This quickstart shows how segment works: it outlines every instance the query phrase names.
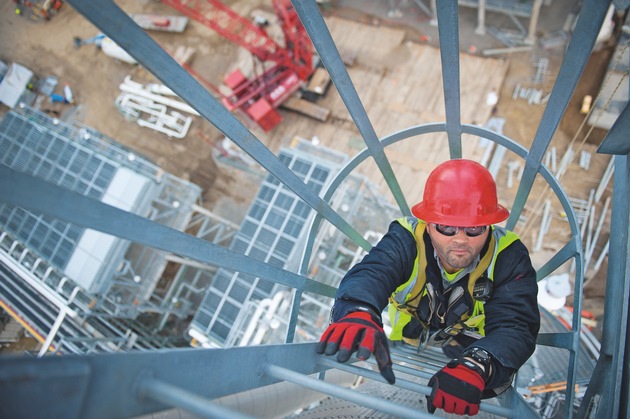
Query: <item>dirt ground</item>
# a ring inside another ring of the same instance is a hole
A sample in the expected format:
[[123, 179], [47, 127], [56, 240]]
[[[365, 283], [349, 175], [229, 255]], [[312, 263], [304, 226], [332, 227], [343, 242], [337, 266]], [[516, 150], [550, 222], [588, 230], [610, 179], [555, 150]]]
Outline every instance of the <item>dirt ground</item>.
[[[173, 139], [126, 121], [113, 105], [119, 91], [117, 87], [128, 75], [139, 81], [152, 78], [142, 68], [112, 59], [93, 45], [74, 46], [73, 37], [88, 39], [100, 32], [67, 4], [51, 21], [33, 20], [24, 14], [16, 15], [13, 1], [0, 2], [0, 59], [7, 63], [16, 62], [26, 66], [42, 77], [53, 75], [59, 78], [60, 87], [67, 83], [72, 87], [78, 106], [48, 104], [42, 108], [71, 116], [150, 158], [165, 170], [200, 185], [204, 192], [204, 205], [213, 210], [224, 209], [223, 215], [238, 223], [258, 186], [251, 176], [236, 169], [217, 164], [212, 157], [212, 147], [204, 138], [216, 143], [223, 138], [222, 134], [208, 122], [200, 118], [195, 119], [187, 137], [183, 139]], [[530, 85], [535, 72], [535, 60], [543, 54], [549, 58], [550, 64], [541, 88], [549, 94], [562, 60], [562, 48], [543, 51], [535, 48], [532, 52], [516, 53], [503, 56], [510, 64], [499, 94], [496, 116], [506, 118], [504, 134], [526, 147], [530, 146], [545, 107], [512, 98], [516, 84]], [[193, 68], [216, 86], [221, 84], [222, 77], [239, 57], [239, 48], [207, 28], [191, 20], [184, 34], [152, 32], [152, 36], [167, 50], [173, 51], [181, 44], [195, 45]], [[583, 95], [590, 94], [596, 97], [613, 47], [605, 44], [593, 56], [552, 143], [561, 155], [572, 142], [592, 153], [606, 133], [596, 129], [586, 137], [588, 126], [579, 131], [585, 116], [579, 112]], [[416, 9], [398, 18], [389, 16], [383, 9], [388, 2], [364, 1], [358, 9], [357, 1], [338, 1], [330, 3], [325, 12], [372, 25], [405, 27], [409, 41], [438, 45], [436, 30], [423, 13]], [[598, 183], [607, 163], [606, 158], [593, 155], [591, 169], [587, 175], [573, 165], [563, 184], [569, 196], [586, 200], [590, 188]], [[474, 34], [475, 11], [464, 9], [460, 18], [462, 46], [466, 53], [480, 54], [484, 48], [496, 48], [504, 46], [489, 35], [479, 36]], [[556, 0], [555, 5], [541, 20], [540, 35], [560, 29], [576, 1]], [[152, 0], [121, 0], [116, 2], [127, 13], [178, 14], [166, 5]], [[593, 273], [584, 307], [601, 317], [605, 264], [599, 273]], [[556, 241], [566, 240], [566, 225], [556, 216], [557, 233], [552, 229], [539, 256], [542, 261], [548, 259], [548, 251], [558, 250]], [[255, 6], [270, 11], [269, 3], [261, 0], [256, 2], [226, 1], [242, 15], [248, 15]], [[500, 183], [499, 190], [502, 200], [509, 202], [517, 190]], [[541, 213], [541, 205], [532, 203], [530, 209], [532, 227]], [[496, 20], [506, 26], [505, 17], [489, 15], [487, 21]], [[522, 233], [530, 246], [534, 238]], [[502, 175], [507, 179], [507, 169], [503, 168]], [[414, 2], [406, 2], [407, 8]]]

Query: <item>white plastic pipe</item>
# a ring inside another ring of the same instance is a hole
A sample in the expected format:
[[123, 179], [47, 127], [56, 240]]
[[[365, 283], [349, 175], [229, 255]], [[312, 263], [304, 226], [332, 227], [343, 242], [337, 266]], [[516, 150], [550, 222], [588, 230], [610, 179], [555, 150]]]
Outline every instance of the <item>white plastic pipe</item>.
[[119, 87], [121, 91], [127, 93], [131, 93], [151, 100], [157, 103], [161, 103], [172, 108], [198, 116], [201, 115], [187, 104], [180, 101], [164, 97], [160, 95], [154, 94], [141, 88], [137, 88], [137, 83], [131, 84], [126, 82], [131, 79], [127, 77], [124, 83], [120, 84]]

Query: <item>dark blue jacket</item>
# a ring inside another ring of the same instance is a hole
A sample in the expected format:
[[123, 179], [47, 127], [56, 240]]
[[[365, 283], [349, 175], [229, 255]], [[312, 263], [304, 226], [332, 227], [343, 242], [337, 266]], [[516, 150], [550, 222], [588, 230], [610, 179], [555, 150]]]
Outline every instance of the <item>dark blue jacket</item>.
[[[540, 325], [540, 315], [538, 310], [536, 273], [530, 261], [528, 250], [521, 241], [517, 240], [499, 253], [494, 270], [494, 289], [491, 299], [485, 303], [485, 337], [475, 341], [474, 346], [487, 350], [494, 358], [494, 373], [486, 388], [499, 388], [510, 382], [514, 372], [523, 365], [534, 352], [536, 339]], [[412, 272], [417, 252], [416, 241], [412, 234], [397, 222], [392, 222], [388, 232], [366, 256], [346, 273], [338, 289], [331, 319], [336, 322], [357, 306], [368, 306], [377, 313], [381, 313], [387, 305], [389, 297], [396, 288], [408, 280]], [[441, 271], [434, 256], [434, 250], [428, 233], [424, 232], [423, 240], [426, 250], [427, 268], [427, 282], [431, 282], [436, 290], [443, 290]], [[482, 256], [488, 249], [488, 241], [482, 250]], [[467, 276], [460, 280], [462, 284], [468, 281]]]

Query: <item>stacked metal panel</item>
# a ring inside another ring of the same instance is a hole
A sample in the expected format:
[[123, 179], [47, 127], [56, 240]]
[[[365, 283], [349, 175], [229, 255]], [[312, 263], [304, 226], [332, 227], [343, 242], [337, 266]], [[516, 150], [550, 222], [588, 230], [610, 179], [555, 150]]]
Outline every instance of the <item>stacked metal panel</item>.
[[[170, 302], [163, 303], [153, 292], [166, 264], [165, 253], [70, 223], [27, 211], [16, 206], [0, 204], [0, 262], [2, 281], [0, 300], [4, 309], [22, 322], [37, 339], [58, 351], [79, 353], [137, 347], [141, 348], [152, 347], [155, 336], [133, 319], [142, 312], [175, 311]], [[41, 178], [51, 183], [127, 211], [144, 215], [177, 229], [185, 229], [191, 217], [192, 207], [200, 196], [200, 188], [166, 173], [146, 159], [90, 128], [61, 121], [27, 107], [22, 107], [5, 115], [0, 124], [0, 163], [18, 171]], [[160, 337], [158, 346], [169, 345]]]
[[[98, 155], [84, 146], [67, 138], [63, 133], [31, 120], [25, 115], [11, 112], [0, 122], [0, 163], [20, 171], [28, 173], [96, 199], [102, 198], [116, 171], [116, 167], [110, 160]], [[0, 204], [0, 226], [48, 260], [59, 269], [65, 268], [84, 230], [83, 228], [31, 213], [10, 205]]]
[[[310, 207], [298, 198], [272, 175], [268, 175], [264, 180], [237, 233], [229, 246], [231, 249], [279, 267], [284, 267], [291, 257], [313, 212]], [[235, 342], [239, 338], [233, 334], [242, 333], [242, 328], [233, 327], [238, 321], [250, 302], [258, 302], [273, 297], [279, 290], [279, 286], [252, 276], [220, 269], [215, 276], [191, 324], [191, 328], [206, 337], [215, 344], [221, 346], [228, 340]], [[337, 153], [336, 159], [318, 157], [297, 148], [284, 148], [279, 153], [279, 159], [315, 192], [319, 193], [339, 168], [340, 159]]]

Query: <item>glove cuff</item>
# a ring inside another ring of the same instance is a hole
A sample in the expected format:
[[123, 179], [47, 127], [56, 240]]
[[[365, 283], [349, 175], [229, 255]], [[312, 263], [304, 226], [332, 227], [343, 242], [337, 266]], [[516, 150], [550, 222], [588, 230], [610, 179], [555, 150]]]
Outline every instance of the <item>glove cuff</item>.
[[483, 379], [484, 383], [487, 383], [489, 376], [489, 372], [484, 370], [473, 362], [467, 359], [463, 358], [457, 358], [450, 361], [446, 366], [450, 368], [456, 368], [459, 364], [475, 372]]
[[367, 313], [372, 317], [374, 322], [378, 324], [379, 326], [383, 327], [382, 323], [381, 316], [377, 314], [374, 310], [366, 306], [357, 306], [350, 310], [349, 310], [347, 314], [349, 314], [357, 312], [362, 312]]

